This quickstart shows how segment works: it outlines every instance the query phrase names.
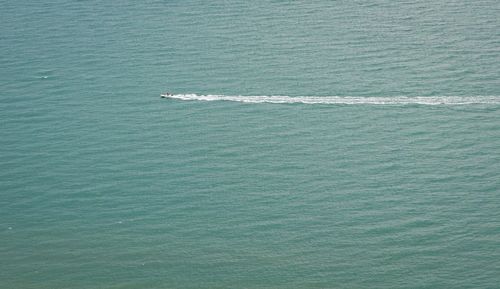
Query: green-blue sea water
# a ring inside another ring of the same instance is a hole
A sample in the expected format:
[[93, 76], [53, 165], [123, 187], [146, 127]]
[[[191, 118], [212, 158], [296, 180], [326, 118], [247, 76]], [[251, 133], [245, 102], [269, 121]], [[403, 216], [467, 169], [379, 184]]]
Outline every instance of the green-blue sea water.
[[[204, 1], [194, 0], [100, 1], [52, 0], [46, 1], [2, 0], [0, 10], [0, 288], [500, 288], [500, 2], [496, 0], [342, 1]], [[282, 103], [252, 101], [279, 95]], [[179, 97], [161, 99], [162, 91], [170, 91]], [[406, 103], [427, 96], [431, 103]], [[475, 101], [458, 104], [447, 99], [470, 99]], [[193, 94], [189, 102], [181, 96]], [[204, 100], [202, 95], [219, 95]], [[393, 100], [374, 103], [373, 99]]]

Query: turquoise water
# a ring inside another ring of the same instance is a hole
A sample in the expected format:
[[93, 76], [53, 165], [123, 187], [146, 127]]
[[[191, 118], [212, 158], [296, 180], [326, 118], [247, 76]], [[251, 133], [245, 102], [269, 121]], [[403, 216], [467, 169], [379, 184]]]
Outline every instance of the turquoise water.
[[[500, 281], [500, 6], [497, 1], [322, 1], [121, 1], [117, 2], [53, 0], [49, 1], [0, 1], [0, 240], [0, 288], [497, 288]], [[162, 91], [173, 91], [173, 97], [159, 98]]]

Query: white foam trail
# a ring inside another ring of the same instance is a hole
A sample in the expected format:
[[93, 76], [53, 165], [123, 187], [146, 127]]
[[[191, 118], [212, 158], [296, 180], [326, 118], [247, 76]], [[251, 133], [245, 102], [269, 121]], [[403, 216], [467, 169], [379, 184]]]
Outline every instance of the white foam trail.
[[176, 94], [161, 94], [162, 98], [167, 98], [188, 101], [228, 101], [250, 103], [263, 103], [286, 104], [300, 103], [305, 104], [342, 104], [351, 105], [355, 104], [378, 105], [407, 105], [411, 104], [430, 105], [459, 105], [482, 104], [491, 104], [500, 105], [500, 96], [413, 96], [378, 97], [342, 96], [300, 96], [295, 97], [287, 96], [241, 96], [219, 95]]

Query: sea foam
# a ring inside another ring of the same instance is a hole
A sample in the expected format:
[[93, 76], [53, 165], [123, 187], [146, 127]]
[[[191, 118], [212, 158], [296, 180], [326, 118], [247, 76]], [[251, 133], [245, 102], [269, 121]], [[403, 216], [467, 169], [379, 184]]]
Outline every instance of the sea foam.
[[245, 96], [237, 95], [233, 96], [229, 95], [209, 95], [187, 94], [162, 94], [162, 98], [167, 98], [188, 101], [227, 101], [249, 103], [260, 103], [291, 104], [297, 103], [306, 104], [337, 104], [352, 105], [356, 104], [375, 105], [408, 105], [412, 104], [427, 105], [460, 105], [483, 104], [500, 104], [500, 96], [408, 96], [378, 97], [368, 96], [364, 97], [360, 96], [298, 96], [294, 97], [290, 96]]

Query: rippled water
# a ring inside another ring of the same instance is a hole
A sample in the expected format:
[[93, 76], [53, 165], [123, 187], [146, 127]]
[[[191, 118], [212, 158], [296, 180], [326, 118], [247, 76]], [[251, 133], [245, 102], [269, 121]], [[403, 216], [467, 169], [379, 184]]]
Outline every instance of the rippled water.
[[[500, 282], [500, 22], [499, 1], [310, 1], [178, 1], [112, 2], [55, 0], [38, 3], [23, 1], [2, 1], [0, 12], [0, 219], [0, 288], [496, 288]], [[166, 99], [159, 96], [164, 91], [173, 92]]]

